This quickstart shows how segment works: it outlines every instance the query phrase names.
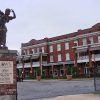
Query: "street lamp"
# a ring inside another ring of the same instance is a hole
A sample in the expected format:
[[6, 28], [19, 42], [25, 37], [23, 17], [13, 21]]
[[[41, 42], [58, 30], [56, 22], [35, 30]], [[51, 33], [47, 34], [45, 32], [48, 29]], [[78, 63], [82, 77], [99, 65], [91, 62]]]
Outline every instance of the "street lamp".
[[42, 49], [40, 49], [39, 55], [40, 61], [40, 65], [41, 75], [42, 77], [42, 69], [43, 71], [42, 66]]
[[[78, 69], [77, 60], [77, 56], [76, 47], [74, 49], [75, 54], [75, 58], [74, 62], [75, 72], [76, 76], [78, 76]], [[77, 43], [74, 43], [74, 46], [78, 46], [77, 45]]]

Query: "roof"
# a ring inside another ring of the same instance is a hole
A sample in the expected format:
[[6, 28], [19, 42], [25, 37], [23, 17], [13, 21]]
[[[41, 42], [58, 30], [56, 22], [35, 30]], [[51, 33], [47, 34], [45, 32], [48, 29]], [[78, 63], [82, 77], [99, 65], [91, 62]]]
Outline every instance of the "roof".
[[33, 39], [26, 43], [22, 43], [21, 46], [24, 47], [38, 44], [46, 42], [50, 42], [59, 40], [69, 38], [74, 37], [78, 35], [87, 34], [93, 32], [100, 31], [100, 23], [98, 23], [94, 25], [90, 28], [81, 30], [81, 29], [76, 32], [71, 33], [67, 34], [54, 37], [50, 38], [47, 38], [47, 37], [43, 39], [38, 40], [34, 39]]

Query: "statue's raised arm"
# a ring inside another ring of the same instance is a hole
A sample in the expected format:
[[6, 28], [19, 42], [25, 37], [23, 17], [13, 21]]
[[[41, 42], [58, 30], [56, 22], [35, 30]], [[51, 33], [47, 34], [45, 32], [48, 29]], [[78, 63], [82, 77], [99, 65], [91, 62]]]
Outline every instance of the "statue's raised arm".
[[[4, 21], [9, 22], [11, 20], [16, 18], [16, 14], [15, 14], [14, 10], [10, 9], [6, 9], [5, 12], [5, 18], [6, 20]], [[12, 12], [13, 16], [10, 16], [10, 12]]]
[[15, 19], [16, 17], [16, 15], [13, 9], [11, 9], [11, 11], [13, 14], [12, 18]]

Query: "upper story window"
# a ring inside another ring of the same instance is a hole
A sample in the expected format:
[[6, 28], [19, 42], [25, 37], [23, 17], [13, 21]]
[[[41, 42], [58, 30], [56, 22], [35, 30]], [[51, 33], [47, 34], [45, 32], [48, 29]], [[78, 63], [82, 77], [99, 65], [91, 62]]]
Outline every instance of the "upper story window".
[[61, 51], [61, 44], [57, 44], [57, 51]]
[[83, 38], [83, 45], [87, 45], [87, 42], [86, 38]]
[[58, 57], [58, 61], [61, 61], [61, 54], [59, 54]]
[[93, 38], [94, 37], [89, 37], [90, 43], [91, 44], [93, 44], [94, 43]]
[[37, 53], [39, 53], [39, 48], [37, 48]]
[[32, 51], [33, 55], [35, 52], [35, 50], [33, 48]]
[[66, 53], [66, 60], [70, 60], [70, 57], [69, 53]]
[[26, 55], [26, 50], [23, 50], [23, 55]]
[[50, 46], [49, 47], [50, 52], [53, 52], [53, 46], [52, 45]]
[[74, 42], [75, 46], [78, 46], [78, 41], [76, 39]]
[[65, 44], [65, 50], [68, 50], [69, 48], [69, 43], [67, 41]]
[[30, 52], [31, 51], [27, 50], [27, 54], [30, 54]]
[[98, 36], [98, 41], [100, 44], [100, 36]]
[[40, 48], [42, 49], [42, 53], [44, 53], [44, 47]]
[[51, 54], [50, 58], [50, 62], [53, 62], [53, 56]]

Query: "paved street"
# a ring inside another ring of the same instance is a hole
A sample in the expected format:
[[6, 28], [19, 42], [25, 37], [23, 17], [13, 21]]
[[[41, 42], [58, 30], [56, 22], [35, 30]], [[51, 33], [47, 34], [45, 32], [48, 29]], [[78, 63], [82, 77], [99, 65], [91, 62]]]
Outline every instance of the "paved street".
[[18, 82], [18, 100], [43, 100], [45, 98], [49, 98], [58, 96], [69, 95], [77, 94], [88, 93], [94, 92], [94, 81], [92, 80], [81, 80], [75, 81], [59, 80], [41, 80], [40, 82], [36, 80], [34, 80], [30, 81]]

